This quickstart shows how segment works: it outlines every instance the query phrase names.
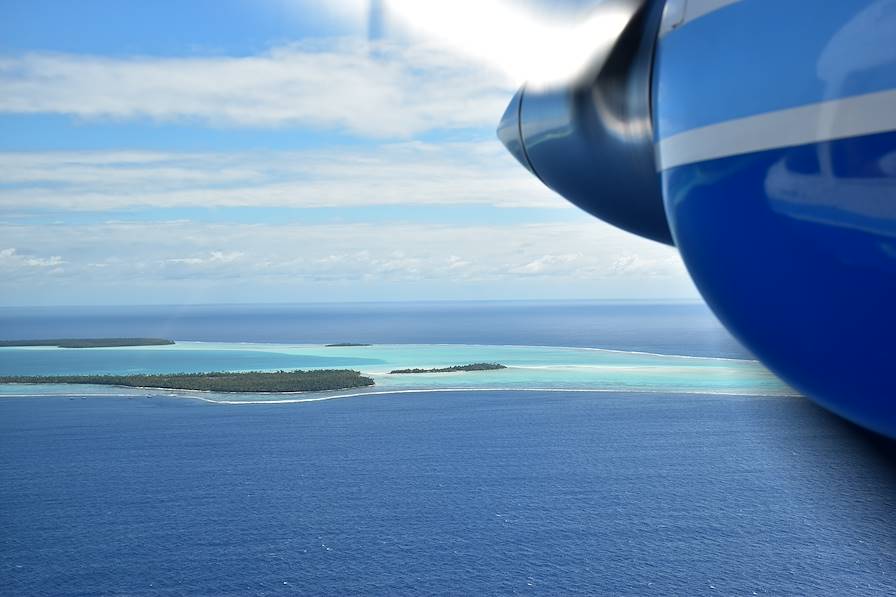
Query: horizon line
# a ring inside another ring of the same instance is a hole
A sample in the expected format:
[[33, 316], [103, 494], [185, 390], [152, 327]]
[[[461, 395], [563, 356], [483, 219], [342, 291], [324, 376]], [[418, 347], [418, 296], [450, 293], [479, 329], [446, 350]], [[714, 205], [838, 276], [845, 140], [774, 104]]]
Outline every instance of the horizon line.
[[0, 309], [45, 309], [68, 308], [109, 308], [174, 307], [230, 307], [253, 306], [291, 306], [306, 305], [310, 306], [331, 305], [399, 304], [454, 303], [633, 303], [654, 304], [683, 303], [706, 304], [700, 297], [667, 297], [663, 298], [520, 298], [516, 299], [498, 298], [468, 299], [384, 299], [380, 300], [300, 301], [248, 302], [146, 303], [94, 303], [86, 304], [68, 303], [36, 305], [32, 304], [0, 304]]

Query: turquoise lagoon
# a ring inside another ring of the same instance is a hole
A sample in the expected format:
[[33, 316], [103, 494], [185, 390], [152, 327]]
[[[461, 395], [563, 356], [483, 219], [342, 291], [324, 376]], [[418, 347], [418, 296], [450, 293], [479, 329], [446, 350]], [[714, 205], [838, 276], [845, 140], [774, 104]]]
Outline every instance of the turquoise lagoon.
[[[216, 402], [277, 401], [291, 402], [412, 390], [481, 389], [536, 390], [548, 389], [629, 392], [728, 394], [781, 396], [797, 394], [756, 361], [565, 347], [440, 344], [402, 344], [343, 347], [303, 344], [276, 344], [179, 342], [171, 346], [100, 349], [62, 349], [50, 347], [0, 348], [0, 375], [113, 374], [339, 368], [354, 368], [375, 379], [375, 387], [347, 392], [305, 393], [284, 398], [283, 394], [219, 394], [188, 392], [154, 391], [177, 397], [200, 397]], [[12, 384], [0, 386], [0, 396], [61, 394], [94, 395], [146, 395], [151, 390], [93, 386], [30, 385]], [[504, 364], [509, 368], [491, 371], [422, 374], [389, 374], [394, 368], [434, 368], [475, 362], [491, 362]]]

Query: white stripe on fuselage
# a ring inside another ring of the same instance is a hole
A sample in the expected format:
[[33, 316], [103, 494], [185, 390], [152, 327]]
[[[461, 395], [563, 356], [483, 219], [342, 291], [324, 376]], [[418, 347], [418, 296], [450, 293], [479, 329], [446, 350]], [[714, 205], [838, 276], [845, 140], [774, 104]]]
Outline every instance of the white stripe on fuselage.
[[718, 10], [741, 1], [742, 0], [668, 0], [664, 10], [659, 33], [660, 38], [672, 31], [680, 28], [693, 21]]
[[723, 122], [686, 131], [660, 140], [655, 147], [658, 170], [725, 157], [781, 148], [891, 131], [896, 130], [896, 89], [880, 92], [828, 101]]

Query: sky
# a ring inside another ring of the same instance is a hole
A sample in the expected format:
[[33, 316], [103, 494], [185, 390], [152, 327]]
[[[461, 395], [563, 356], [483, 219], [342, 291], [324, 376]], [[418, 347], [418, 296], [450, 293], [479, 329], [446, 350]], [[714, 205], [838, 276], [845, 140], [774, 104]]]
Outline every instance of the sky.
[[568, 204], [520, 167], [495, 138], [495, 126], [515, 90], [542, 57], [529, 37], [565, 32], [587, 3], [581, 1], [551, 12], [537, 3], [453, 0], [454, 12], [424, 14], [403, 1], [209, 0], [0, 0], [0, 305], [166, 304], [471, 299], [640, 299], [697, 298], [676, 250], [615, 230]]

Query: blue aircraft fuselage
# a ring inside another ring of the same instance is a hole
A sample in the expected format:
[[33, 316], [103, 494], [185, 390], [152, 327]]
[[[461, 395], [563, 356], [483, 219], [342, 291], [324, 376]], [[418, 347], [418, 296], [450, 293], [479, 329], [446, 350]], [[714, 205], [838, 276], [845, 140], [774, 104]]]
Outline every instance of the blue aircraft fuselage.
[[[632, 8], [631, 41], [591, 81], [548, 92], [522, 92], [515, 109], [521, 149], [514, 154], [548, 185], [593, 214], [657, 241], [675, 243], [703, 297], [726, 327], [772, 371], [823, 406], [864, 427], [896, 438], [896, 119], [896, 0], [783, 1], [747, 0], [679, 0], [613, 3]], [[655, 180], [640, 166], [605, 168], [606, 153], [645, 147], [638, 99], [624, 99], [609, 117], [601, 102], [618, 88], [635, 97], [645, 57], [649, 56], [649, 131]], [[542, 131], [546, 124], [568, 133], [539, 137], [526, 131]], [[583, 165], [578, 174], [568, 168], [578, 158]], [[571, 115], [565, 124], [555, 117], [564, 110]], [[498, 131], [507, 145], [508, 123]]]

